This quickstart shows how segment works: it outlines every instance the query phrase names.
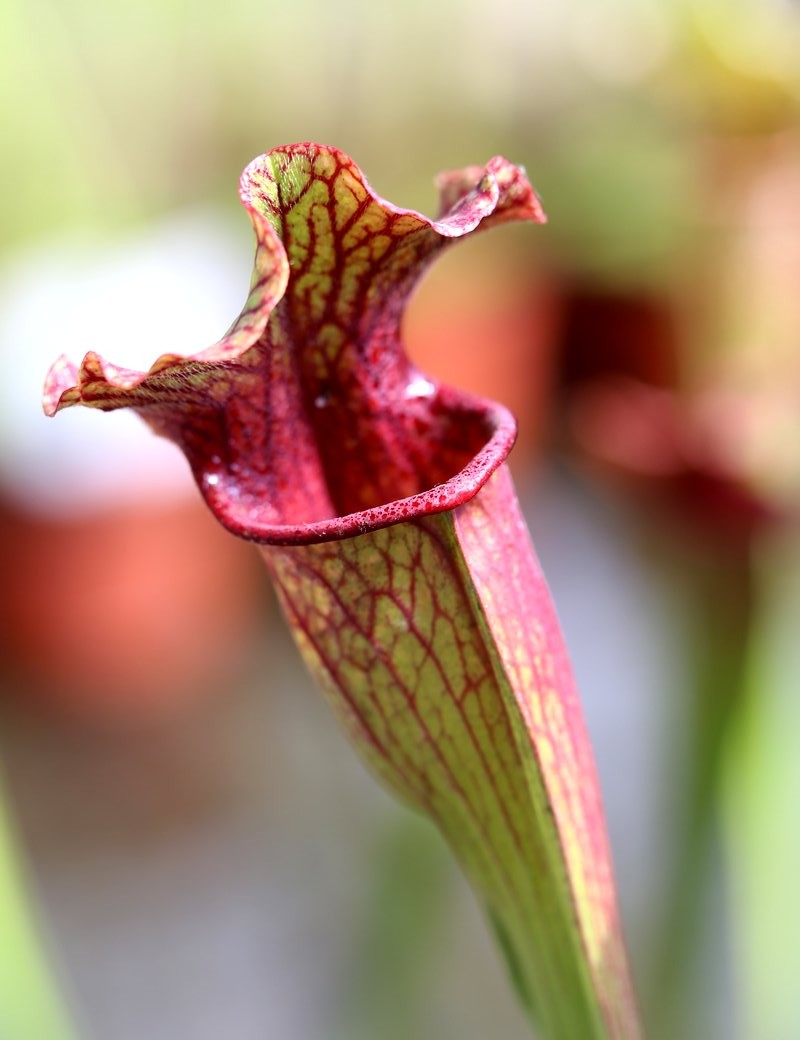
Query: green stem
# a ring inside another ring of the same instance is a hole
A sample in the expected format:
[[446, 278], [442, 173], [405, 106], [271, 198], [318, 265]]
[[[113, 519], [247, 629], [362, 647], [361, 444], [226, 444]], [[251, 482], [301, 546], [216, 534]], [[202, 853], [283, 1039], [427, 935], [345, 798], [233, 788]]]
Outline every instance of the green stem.
[[719, 879], [714, 877], [715, 853], [719, 852], [721, 836], [720, 808], [727, 741], [743, 709], [754, 602], [754, 587], [750, 545], [739, 543], [692, 555], [680, 561], [682, 572], [689, 575], [691, 665], [693, 672], [686, 715], [685, 754], [677, 768], [684, 768], [684, 776], [675, 778], [683, 793], [678, 816], [678, 830], [672, 841], [673, 857], [668, 869], [662, 921], [659, 928], [648, 1002], [655, 1037], [687, 1036], [688, 1023], [698, 1029], [697, 986], [708, 974], [701, 959], [708, 920], [709, 898]]
[[438, 947], [447, 914], [452, 874], [451, 858], [445, 845], [427, 821], [406, 810], [391, 815], [370, 859], [372, 882], [365, 894], [363, 919], [356, 924], [355, 950], [345, 978], [345, 995], [335, 1035], [345, 1040], [397, 1040], [425, 1034], [425, 1010], [431, 998]]
[[798, 618], [800, 614], [800, 539], [795, 532], [772, 538], [760, 548], [757, 575], [764, 605], [755, 628], [746, 703], [727, 750], [724, 796], [725, 849], [731, 865], [732, 938], [736, 956], [736, 991], [740, 1006], [737, 1016], [743, 1040], [800, 1037], [800, 1004], [797, 997], [800, 957], [795, 925], [800, 919], [800, 829], [797, 825], [797, 793], [800, 789], [800, 756], [796, 747], [800, 725]]
[[17, 851], [13, 833], [0, 796], [0, 937], [0, 1036], [5, 1040], [75, 1040], [75, 1034], [69, 1022], [60, 995], [47, 967], [42, 951], [38, 929], [31, 908], [21, 863]]

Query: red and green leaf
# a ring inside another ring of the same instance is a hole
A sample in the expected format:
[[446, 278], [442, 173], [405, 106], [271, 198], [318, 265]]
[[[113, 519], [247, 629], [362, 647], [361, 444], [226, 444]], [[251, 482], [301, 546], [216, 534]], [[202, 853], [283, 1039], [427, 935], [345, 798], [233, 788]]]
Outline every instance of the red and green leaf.
[[229, 529], [260, 544], [297, 643], [366, 760], [404, 799], [434, 817], [463, 865], [493, 922], [523, 997], [546, 1037], [638, 1037], [637, 1017], [614, 893], [611, 865], [594, 766], [559, 627], [504, 465], [517, 428], [504, 407], [435, 383], [412, 366], [402, 347], [400, 328], [405, 303], [418, 278], [442, 248], [465, 234], [509, 220], [544, 220], [541, 208], [522, 171], [501, 159], [440, 178], [441, 217], [434, 221], [376, 197], [352, 160], [332, 149], [305, 143], [275, 150], [249, 165], [239, 191], [257, 232], [256, 267], [243, 314], [218, 344], [189, 358], [165, 353], [146, 374], [122, 370], [89, 353], [78, 370], [63, 358], [52, 368], [44, 396], [48, 413], [78, 402], [106, 410], [128, 406], [183, 448], [209, 507]]

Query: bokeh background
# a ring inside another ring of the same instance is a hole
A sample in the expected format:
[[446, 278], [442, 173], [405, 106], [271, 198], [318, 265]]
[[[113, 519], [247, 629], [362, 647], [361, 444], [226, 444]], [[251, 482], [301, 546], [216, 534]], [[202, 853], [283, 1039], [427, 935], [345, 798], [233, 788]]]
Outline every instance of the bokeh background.
[[196, 350], [220, 336], [245, 300], [253, 245], [248, 221], [235, 200], [238, 172], [273, 145], [310, 138], [351, 153], [382, 196], [430, 214], [435, 172], [504, 155], [525, 165], [551, 217], [546, 228], [500, 229], [447, 255], [418, 290], [405, 326], [411, 353], [427, 372], [510, 403], [521, 419], [514, 472], [570, 644], [598, 757], [632, 958], [651, 1036], [665, 1040], [791, 1040], [799, 1035], [800, 800], [800, 538], [796, 529], [800, 473], [800, 9], [788, 0], [588, 0], [378, 4], [361, 0], [194, 4], [179, 0], [6, 0], [0, 9], [2, 161], [0, 165], [0, 767], [5, 805], [0, 854], [0, 1035], [3, 1040], [138, 1040], [142, 1037], [322, 1040], [522, 1040], [527, 1030], [472, 897], [431, 828], [393, 804], [359, 765], [297, 662], [254, 551], [223, 533], [202, 510], [181, 458], [124, 414], [41, 416], [39, 390], [50, 359], [91, 349], [138, 368], [165, 350]]

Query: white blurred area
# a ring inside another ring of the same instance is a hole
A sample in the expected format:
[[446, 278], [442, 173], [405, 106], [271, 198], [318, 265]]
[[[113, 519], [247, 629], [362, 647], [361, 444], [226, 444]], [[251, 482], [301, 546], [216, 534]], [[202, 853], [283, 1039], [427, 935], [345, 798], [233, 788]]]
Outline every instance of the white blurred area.
[[235, 319], [246, 296], [252, 262], [252, 234], [243, 212], [238, 230], [211, 210], [178, 214], [144, 229], [133, 228], [113, 241], [66, 235], [16, 254], [0, 273], [0, 361], [7, 374], [0, 382], [0, 485], [3, 495], [28, 511], [63, 517], [97, 512], [151, 498], [166, 502], [196, 494], [184, 457], [171, 443], [149, 434], [138, 417], [125, 410], [108, 415], [84, 408], [67, 409], [52, 420], [44, 416], [39, 405], [45, 373], [56, 356], [64, 354], [77, 364], [90, 349], [119, 366], [145, 371], [162, 352], [193, 353], [215, 342]]

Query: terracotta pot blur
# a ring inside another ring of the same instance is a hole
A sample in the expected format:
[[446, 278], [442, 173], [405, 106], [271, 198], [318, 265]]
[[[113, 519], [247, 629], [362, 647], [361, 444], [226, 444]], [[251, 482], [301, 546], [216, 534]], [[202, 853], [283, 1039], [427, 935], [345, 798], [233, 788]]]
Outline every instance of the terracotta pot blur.
[[79, 518], [49, 520], [24, 514], [6, 503], [0, 503], [0, 562], [3, 578], [0, 595], [0, 664], [12, 680], [4, 688], [61, 713], [99, 724], [132, 725], [160, 718], [198, 698], [229, 687], [239, 675], [252, 639], [254, 623], [266, 604], [258, 559], [252, 548], [222, 530], [200, 501], [188, 499], [112, 510]]
[[517, 417], [520, 432], [509, 462], [518, 473], [530, 467], [536, 459], [548, 421], [560, 311], [559, 297], [551, 276], [539, 270], [529, 258], [516, 258], [504, 242], [499, 247], [488, 240], [460, 243], [458, 249], [438, 262], [414, 296], [404, 324], [404, 336], [410, 356], [422, 371], [439, 380], [505, 404]]

